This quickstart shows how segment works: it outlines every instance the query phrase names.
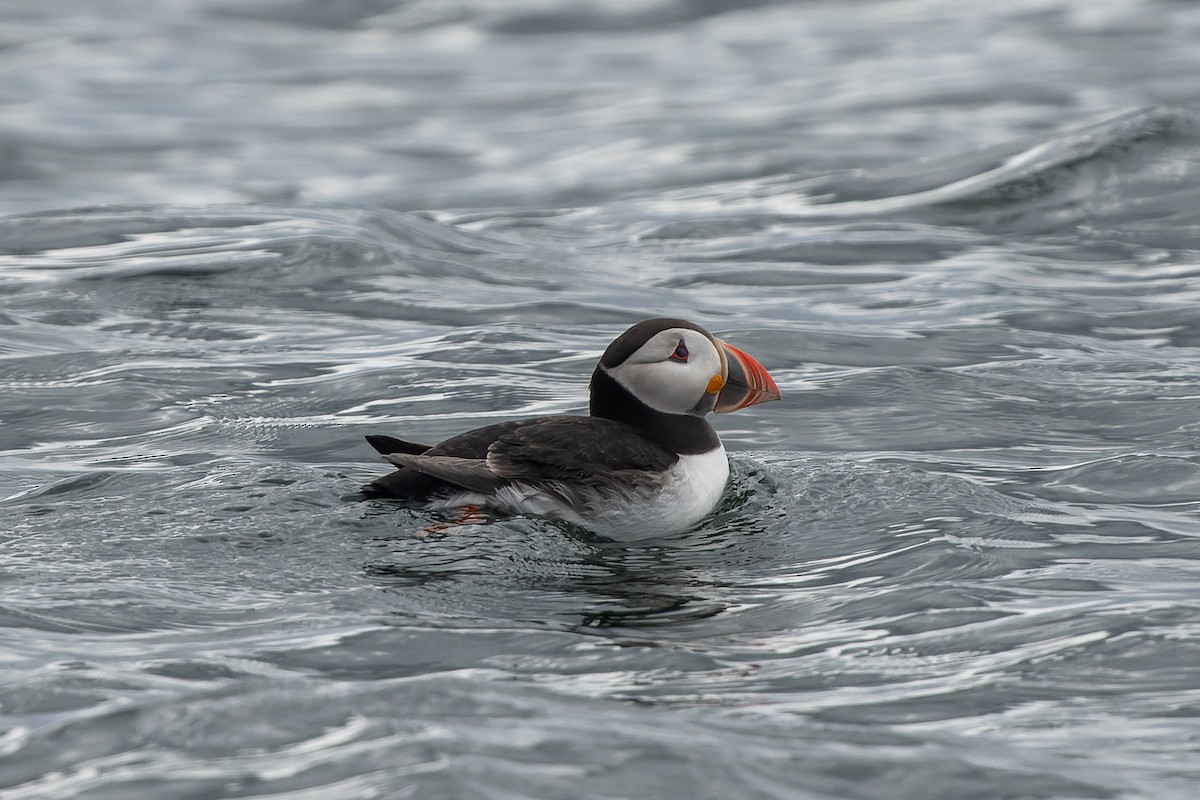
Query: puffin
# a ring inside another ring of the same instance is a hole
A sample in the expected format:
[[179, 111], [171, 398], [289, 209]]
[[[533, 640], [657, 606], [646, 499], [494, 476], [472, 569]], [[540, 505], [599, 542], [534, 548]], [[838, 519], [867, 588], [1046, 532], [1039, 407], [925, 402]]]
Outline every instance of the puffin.
[[387, 498], [427, 510], [459, 509], [462, 521], [480, 519], [480, 513], [542, 517], [575, 525], [610, 539], [632, 539], [675, 533], [692, 528], [717, 507], [729, 479], [729, 462], [721, 439], [706, 417], [710, 412], [726, 413], [782, 398], [774, 379], [758, 361], [694, 323], [673, 317], [639, 321], [615, 339], [604, 351], [589, 381], [589, 415], [542, 416], [498, 423], [470, 430], [432, 446], [383, 435], [367, 435], [365, 440], [397, 469], [361, 488], [364, 498]]

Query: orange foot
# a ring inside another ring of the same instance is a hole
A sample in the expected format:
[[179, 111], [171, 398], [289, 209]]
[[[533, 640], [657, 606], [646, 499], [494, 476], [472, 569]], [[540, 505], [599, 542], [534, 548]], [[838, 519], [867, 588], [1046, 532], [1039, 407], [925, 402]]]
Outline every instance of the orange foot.
[[415, 535], [419, 538], [423, 538], [446, 533], [465, 524], [476, 524], [486, 522], [487, 518], [480, 506], [468, 505], [461, 508], [458, 518], [453, 521], [436, 523], [420, 529]]

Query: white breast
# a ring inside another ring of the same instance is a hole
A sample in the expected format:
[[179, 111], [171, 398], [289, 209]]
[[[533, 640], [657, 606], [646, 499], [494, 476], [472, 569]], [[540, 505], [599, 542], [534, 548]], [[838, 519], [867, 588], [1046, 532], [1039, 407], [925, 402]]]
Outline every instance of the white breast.
[[652, 493], [638, 492], [623, 498], [614, 498], [602, 508], [593, 509], [593, 514], [581, 523], [598, 533], [616, 540], [631, 541], [685, 530], [693, 526], [713, 510], [723, 495], [729, 476], [729, 465], [725, 449], [719, 444], [712, 452], [695, 455], [683, 455], [667, 472], [659, 490]]
[[628, 492], [608, 487], [587, 499], [585, 509], [569, 507], [553, 494], [535, 486], [518, 483], [503, 487], [492, 496], [466, 492], [432, 503], [427, 507], [440, 509], [474, 505], [493, 508], [507, 514], [541, 516], [568, 521], [615, 540], [631, 541], [683, 531], [693, 526], [713, 510], [723, 495], [729, 474], [729, 465], [725, 449], [720, 445], [708, 453], [681, 456], [651, 488], [629, 487]]

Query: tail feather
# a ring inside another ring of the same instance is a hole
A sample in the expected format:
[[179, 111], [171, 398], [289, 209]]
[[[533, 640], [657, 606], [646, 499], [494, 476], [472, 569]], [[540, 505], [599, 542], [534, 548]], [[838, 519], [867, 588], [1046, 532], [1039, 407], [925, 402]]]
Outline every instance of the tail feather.
[[368, 435], [364, 438], [379, 453], [383, 455], [397, 454], [420, 455], [429, 450], [433, 446], [402, 440], [394, 437], [383, 435]]

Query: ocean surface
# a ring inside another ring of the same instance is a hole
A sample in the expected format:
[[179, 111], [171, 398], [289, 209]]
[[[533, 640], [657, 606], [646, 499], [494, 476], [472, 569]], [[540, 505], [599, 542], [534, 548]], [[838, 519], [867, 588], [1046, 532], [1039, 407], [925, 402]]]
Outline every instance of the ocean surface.
[[[6, 800], [89, 798], [819, 800], [1194, 800], [1200, 791], [1200, 5], [1189, 0], [815, 0], [793, 2], [689, 0], [1, 0], [0, 5], [0, 795]], [[757, 357], [776, 376], [785, 400], [716, 419], [734, 466], [727, 500], [693, 531], [624, 545], [534, 519], [506, 519], [428, 534], [438, 517], [347, 497], [389, 468], [361, 438], [371, 432], [432, 441], [495, 420], [586, 409], [586, 379], [604, 346], [633, 321], [665, 314], [695, 320]]]

